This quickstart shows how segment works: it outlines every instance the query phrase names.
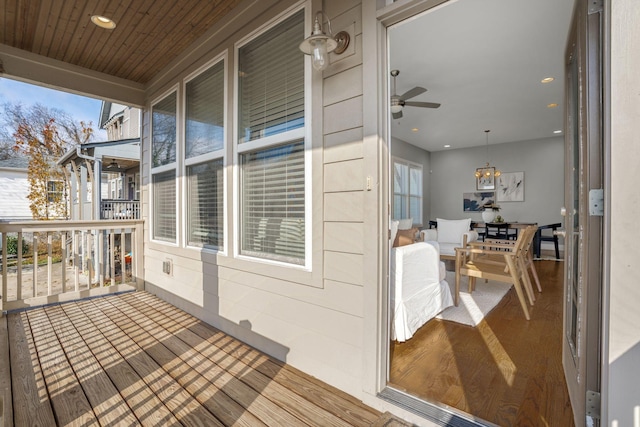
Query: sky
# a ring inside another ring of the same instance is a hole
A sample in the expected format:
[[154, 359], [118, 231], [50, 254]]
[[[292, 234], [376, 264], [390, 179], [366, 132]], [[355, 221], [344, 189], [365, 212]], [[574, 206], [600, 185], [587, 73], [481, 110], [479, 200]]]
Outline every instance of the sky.
[[7, 102], [14, 103], [21, 103], [26, 107], [39, 103], [48, 107], [56, 108], [66, 112], [77, 121], [92, 122], [92, 126], [94, 130], [94, 141], [99, 141], [106, 140], [106, 132], [98, 128], [100, 115], [101, 104], [100, 100], [55, 90], [10, 79], [0, 77], [0, 105]]

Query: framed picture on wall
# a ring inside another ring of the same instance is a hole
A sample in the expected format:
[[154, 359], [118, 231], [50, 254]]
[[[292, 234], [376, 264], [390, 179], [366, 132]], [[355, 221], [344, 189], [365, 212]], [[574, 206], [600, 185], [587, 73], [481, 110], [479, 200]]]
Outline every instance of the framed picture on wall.
[[495, 203], [495, 192], [471, 192], [469, 193], [463, 193], [463, 210], [466, 212], [482, 211], [483, 206], [487, 205], [491, 205]]
[[[480, 191], [481, 190], [495, 190], [495, 181], [494, 177], [495, 169], [494, 167], [486, 167], [484, 168], [480, 168], [476, 169], [476, 173], [480, 173], [480, 176], [476, 178], [476, 189]], [[489, 173], [487, 174], [487, 170]]]
[[507, 173], [502, 173], [496, 180], [496, 194], [498, 202], [520, 202], [524, 201], [524, 172], [511, 172]]

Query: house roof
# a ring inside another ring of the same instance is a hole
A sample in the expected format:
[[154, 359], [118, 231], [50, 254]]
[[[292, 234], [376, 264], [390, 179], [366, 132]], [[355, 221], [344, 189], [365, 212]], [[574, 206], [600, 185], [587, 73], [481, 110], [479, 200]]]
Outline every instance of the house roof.
[[23, 169], [27, 169], [28, 165], [28, 158], [22, 156], [18, 156], [2, 160], [0, 160], [0, 168], [8, 168]]
[[[58, 160], [58, 164], [63, 165], [67, 163], [72, 159], [77, 158], [77, 147], [81, 148], [83, 152], [84, 151], [92, 151], [97, 148], [115, 147], [119, 146], [128, 145], [139, 145], [141, 140], [138, 138], [128, 138], [130, 139], [125, 139], [109, 141], [102, 141], [82, 144], [81, 146], [77, 146], [69, 150]], [[138, 161], [140, 159], [135, 159]]]

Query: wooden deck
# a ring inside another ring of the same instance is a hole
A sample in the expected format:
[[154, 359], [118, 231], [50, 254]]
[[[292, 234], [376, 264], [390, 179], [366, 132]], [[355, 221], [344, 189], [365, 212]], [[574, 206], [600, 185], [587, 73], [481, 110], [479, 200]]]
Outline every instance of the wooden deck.
[[337, 426], [406, 425], [363, 404], [351, 396], [270, 357], [215, 329], [182, 311], [145, 292], [131, 292], [7, 314], [0, 324], [0, 385], [3, 391], [0, 408], [5, 426], [129, 425], [216, 426]]

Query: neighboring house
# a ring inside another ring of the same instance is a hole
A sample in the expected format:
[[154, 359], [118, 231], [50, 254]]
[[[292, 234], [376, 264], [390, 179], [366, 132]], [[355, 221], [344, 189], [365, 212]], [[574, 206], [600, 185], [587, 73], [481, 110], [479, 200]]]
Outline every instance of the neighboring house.
[[[427, 404], [436, 423], [420, 417], [402, 391], [386, 397], [389, 349], [389, 185], [390, 181], [388, 75], [386, 31], [392, 25], [447, 2], [441, 1], [312, 1], [241, 2], [228, 16], [170, 58], [166, 66], [155, 68], [151, 59], [140, 69], [109, 65], [83, 72], [78, 63], [68, 64], [11, 47], [0, 49], [5, 73], [141, 107], [141, 199], [144, 223], [144, 282], [147, 290], [252, 345], [383, 410], [390, 410], [423, 425], [444, 425], [455, 416], [436, 405]], [[578, 12], [574, 19], [576, 55], [570, 55], [579, 65], [566, 71], [575, 97], [596, 94], [595, 100], [568, 97], [566, 146], [567, 175], [554, 185], [565, 186], [567, 227], [576, 257], [570, 258], [566, 317], [580, 323], [564, 324], [566, 340], [588, 337], [573, 344], [589, 345], [588, 362], [584, 353], [566, 365], [578, 425], [586, 424], [586, 392], [592, 388], [603, 392], [597, 398], [603, 425], [630, 425], [638, 416], [640, 337], [640, 295], [637, 284], [640, 267], [635, 225], [640, 214], [637, 193], [640, 133], [636, 118], [640, 117], [640, 8], [636, 0], [576, 1]], [[320, 73], [297, 51], [300, 41], [312, 32], [312, 15], [322, 6], [337, 31], [346, 28], [352, 41], [342, 56], [332, 55], [329, 67]], [[126, 159], [102, 151], [122, 144], [88, 144], [64, 157], [63, 162], [77, 162], [73, 173], [78, 177], [84, 161], [89, 167], [76, 190], [79, 205], [85, 202], [83, 189], [92, 178], [94, 194], [100, 186], [102, 165]], [[587, 54], [587, 30], [602, 11], [603, 59]], [[602, 157], [592, 165], [586, 153], [587, 143], [596, 141]], [[602, 88], [582, 74], [587, 69], [603, 71]], [[128, 81], [115, 70], [132, 70]], [[425, 208], [424, 221], [439, 210]], [[420, 40], [415, 41], [415, 55], [422, 56]], [[169, 44], [155, 46], [158, 52], [168, 52]], [[538, 173], [547, 174], [548, 163], [542, 162]], [[602, 170], [602, 180], [586, 181]], [[591, 208], [586, 193], [594, 190]], [[469, 174], [466, 162], [459, 173]], [[580, 245], [587, 237], [592, 246]], [[460, 193], [452, 196], [462, 204]], [[594, 107], [604, 108], [592, 116]]]
[[16, 157], [0, 161], [0, 193], [2, 200], [0, 204], [0, 221], [23, 221], [32, 219], [32, 213], [29, 206], [30, 202], [27, 196], [30, 190], [30, 185], [28, 180], [27, 159], [23, 157]]
[[60, 159], [59, 164], [63, 166], [69, 180], [71, 220], [104, 219], [140, 219], [139, 199], [140, 195], [140, 124], [140, 109], [103, 101], [101, 110], [99, 126], [107, 132], [108, 140], [83, 144], [81, 147], [69, 151]]

